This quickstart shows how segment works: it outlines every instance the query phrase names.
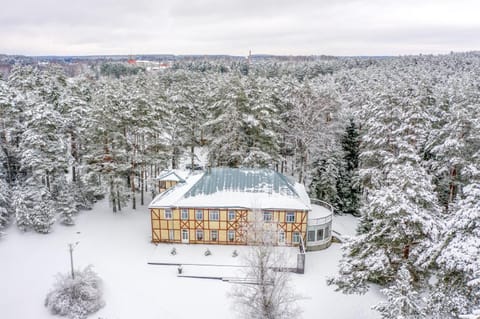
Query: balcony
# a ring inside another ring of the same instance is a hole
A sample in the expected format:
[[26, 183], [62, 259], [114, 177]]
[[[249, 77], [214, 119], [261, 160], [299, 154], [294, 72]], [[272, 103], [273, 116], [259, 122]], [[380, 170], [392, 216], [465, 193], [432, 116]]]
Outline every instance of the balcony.
[[332, 222], [334, 209], [330, 204], [320, 200], [316, 199], [311, 199], [311, 207], [312, 209], [308, 216], [307, 229], [307, 241], [306, 245], [307, 251], [325, 249], [330, 245], [332, 238]]

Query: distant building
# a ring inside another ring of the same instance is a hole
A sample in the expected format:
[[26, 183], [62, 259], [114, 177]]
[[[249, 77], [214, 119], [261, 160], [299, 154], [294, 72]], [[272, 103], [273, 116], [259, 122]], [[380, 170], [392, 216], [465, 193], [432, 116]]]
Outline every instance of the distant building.
[[129, 56], [128, 61], [127, 59], [127, 63], [132, 65], [136, 65], [137, 61], [135, 57], [133, 56]]
[[158, 179], [160, 190], [166, 189], [153, 200], [149, 207], [151, 214], [152, 242], [157, 243], [161, 242], [170, 243], [246, 245], [251, 243], [252, 224], [260, 219], [265, 230], [271, 234], [278, 245], [295, 246], [300, 245], [309, 249], [327, 248], [331, 241], [332, 208], [327, 204], [318, 202], [312, 203], [307, 194], [303, 185], [296, 183], [280, 173], [267, 169], [213, 168], [203, 172], [195, 172], [184, 178], [173, 172], [162, 175]]

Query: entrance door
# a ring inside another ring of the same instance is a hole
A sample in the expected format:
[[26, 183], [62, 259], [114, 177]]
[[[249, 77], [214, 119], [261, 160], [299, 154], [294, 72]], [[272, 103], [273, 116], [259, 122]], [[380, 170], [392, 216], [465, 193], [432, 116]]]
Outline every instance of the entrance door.
[[187, 229], [182, 229], [182, 243], [189, 243], [189, 233]]

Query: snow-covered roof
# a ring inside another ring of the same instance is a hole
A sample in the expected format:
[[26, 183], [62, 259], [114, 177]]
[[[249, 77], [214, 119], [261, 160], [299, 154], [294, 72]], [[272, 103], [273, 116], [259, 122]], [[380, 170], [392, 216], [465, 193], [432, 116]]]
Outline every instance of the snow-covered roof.
[[287, 179], [284, 175], [269, 169], [243, 169], [221, 168], [212, 168], [204, 175], [202, 179], [191, 188], [185, 195], [185, 197], [194, 197], [198, 195], [209, 195], [223, 191], [234, 192], [263, 193], [271, 194], [276, 193], [289, 196], [298, 196], [294, 186]]
[[171, 170], [163, 172], [156, 178], [156, 179], [160, 181], [170, 181], [185, 182], [185, 179], [187, 175], [188, 177], [188, 172], [186, 172], [178, 170]]
[[325, 218], [333, 215], [332, 211], [329, 209], [325, 207], [318, 205], [313, 204], [311, 205], [312, 209], [308, 216], [308, 220], [313, 219]]
[[183, 184], [179, 184], [171, 189], [157, 196], [150, 204], [150, 208], [163, 207], [192, 207], [197, 208], [201, 207], [220, 208], [246, 208], [304, 210], [311, 210], [310, 202], [303, 185], [291, 181], [280, 173], [267, 169], [212, 168], [208, 171], [197, 175], [190, 175]]

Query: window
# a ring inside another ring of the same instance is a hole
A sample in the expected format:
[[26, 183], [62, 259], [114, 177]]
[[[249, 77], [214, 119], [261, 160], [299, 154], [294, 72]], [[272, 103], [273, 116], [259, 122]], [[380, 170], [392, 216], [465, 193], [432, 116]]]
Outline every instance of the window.
[[188, 209], [182, 209], [181, 212], [181, 219], [183, 220], [187, 220], [188, 218]]
[[202, 220], [203, 218], [203, 211], [201, 210], [196, 210], [195, 216], [196, 220]]
[[293, 236], [292, 241], [294, 243], [299, 243], [300, 241], [300, 233], [298, 232], [293, 232]]
[[218, 239], [218, 230], [211, 230], [210, 233], [210, 237], [211, 241], [217, 241]]
[[212, 210], [214, 211], [210, 211], [209, 215], [209, 219], [212, 221], [218, 221], [219, 219], [219, 211], [217, 210]]
[[315, 230], [309, 230], [307, 233], [307, 240], [312, 242], [315, 241]]
[[295, 221], [295, 213], [293, 212], [287, 212], [286, 215], [286, 222], [289, 223], [294, 223]]
[[272, 212], [270, 211], [264, 211], [263, 214], [263, 220], [266, 222], [271, 222], [272, 220]]
[[330, 228], [331, 227], [327, 226], [325, 228], [325, 238], [329, 238], [331, 234], [330, 233]]
[[285, 233], [284, 231], [280, 231], [278, 234], [278, 240], [279, 244], [284, 244], [285, 242]]
[[228, 220], [230, 220], [230, 221], [235, 219], [235, 211], [231, 210], [229, 210], [228, 213]]
[[322, 229], [318, 229], [317, 232], [317, 241], [323, 240], [324, 230]]
[[174, 230], [169, 230], [169, 240], [172, 240], [173, 242], [174, 238]]
[[189, 238], [189, 234], [187, 229], [182, 229], [182, 241], [184, 242], [188, 242]]
[[197, 230], [196, 231], [196, 239], [200, 241], [201, 240], [203, 240], [203, 230], [199, 229]]
[[235, 240], [235, 231], [233, 230], [228, 230], [228, 240], [231, 242]]
[[166, 209], [164, 215], [165, 219], [172, 219], [172, 210], [170, 209]]

